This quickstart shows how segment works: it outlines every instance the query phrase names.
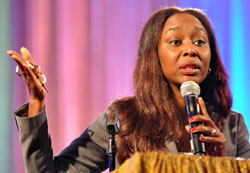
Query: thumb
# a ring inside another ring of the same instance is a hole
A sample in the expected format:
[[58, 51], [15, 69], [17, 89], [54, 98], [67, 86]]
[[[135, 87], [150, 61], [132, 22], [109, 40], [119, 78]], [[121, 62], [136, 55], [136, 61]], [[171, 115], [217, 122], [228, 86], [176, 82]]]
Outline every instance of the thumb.
[[188, 133], [190, 133], [190, 126], [188, 125], [186, 125], [185, 128]]

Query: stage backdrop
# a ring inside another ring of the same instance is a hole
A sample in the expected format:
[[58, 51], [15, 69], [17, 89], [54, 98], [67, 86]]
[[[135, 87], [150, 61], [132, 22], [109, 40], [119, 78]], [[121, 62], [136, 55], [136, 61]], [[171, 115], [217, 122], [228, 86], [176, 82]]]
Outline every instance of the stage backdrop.
[[5, 53], [8, 48], [18, 51], [23, 46], [28, 48], [46, 76], [48, 81], [46, 85], [49, 91], [46, 98], [46, 108], [48, 113], [49, 129], [53, 142], [54, 154], [56, 155], [81, 133], [110, 103], [113, 99], [133, 94], [132, 76], [135, 63], [139, 37], [143, 26], [153, 11], [162, 7], [173, 6], [200, 8], [208, 15], [214, 25], [216, 35], [223, 61], [230, 76], [230, 84], [234, 98], [233, 108], [237, 111], [242, 112], [250, 129], [250, 111], [249, 107], [250, 85], [248, 74], [250, 74], [249, 62], [250, 18], [249, 10], [250, 0], [202, 0], [181, 0], [78, 0], [0, 0], [0, 78], [1, 82], [0, 89], [0, 172], [24, 172], [21, 149], [13, 114], [20, 105], [28, 101], [28, 94], [23, 82], [15, 73], [15, 63]]

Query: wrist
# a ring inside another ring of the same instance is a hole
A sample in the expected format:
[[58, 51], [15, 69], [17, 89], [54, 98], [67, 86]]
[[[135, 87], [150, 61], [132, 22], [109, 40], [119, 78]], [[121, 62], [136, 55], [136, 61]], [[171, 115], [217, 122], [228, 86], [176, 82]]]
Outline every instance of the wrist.
[[36, 100], [31, 100], [29, 103], [28, 113], [28, 117], [31, 117], [36, 115], [40, 112], [41, 112], [45, 105], [44, 101]]

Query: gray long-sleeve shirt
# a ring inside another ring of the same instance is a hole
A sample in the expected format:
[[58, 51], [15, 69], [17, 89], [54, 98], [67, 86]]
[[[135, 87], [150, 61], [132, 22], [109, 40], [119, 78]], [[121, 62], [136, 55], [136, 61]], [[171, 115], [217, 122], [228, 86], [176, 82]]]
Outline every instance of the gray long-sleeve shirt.
[[[26, 172], [34, 173], [39, 172], [68, 172], [72, 173], [77, 172], [100, 172], [108, 168], [108, 156], [106, 153], [107, 144], [109, 135], [108, 135], [103, 124], [103, 118], [104, 114], [102, 114], [76, 139], [56, 157], [53, 156], [53, 150], [51, 144], [51, 140], [48, 131], [48, 127], [45, 107], [40, 113], [33, 117], [21, 117], [22, 115], [27, 114], [28, 106], [29, 105], [25, 104], [15, 112], [15, 115], [20, 137]], [[249, 134], [242, 115], [232, 111], [228, 117], [226, 122], [223, 127], [222, 131], [226, 139], [226, 149], [225, 156], [236, 157], [250, 158], [250, 145], [248, 140]], [[173, 153], [178, 153], [176, 146], [174, 141], [165, 141], [169, 151]]]

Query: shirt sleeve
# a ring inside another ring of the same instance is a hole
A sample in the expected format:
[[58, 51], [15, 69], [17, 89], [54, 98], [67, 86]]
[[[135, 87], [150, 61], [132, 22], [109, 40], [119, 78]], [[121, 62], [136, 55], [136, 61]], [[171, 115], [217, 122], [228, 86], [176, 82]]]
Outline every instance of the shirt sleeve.
[[104, 114], [102, 114], [76, 139], [56, 157], [53, 156], [53, 151], [50, 136], [48, 132], [48, 125], [46, 115], [46, 107], [39, 113], [33, 117], [22, 117], [22, 115], [26, 114], [28, 109], [28, 104], [25, 104], [15, 112], [16, 123], [18, 128], [21, 143], [25, 165], [26, 172], [33, 172], [31, 173], [42, 172], [100, 172], [108, 168], [108, 157], [106, 153], [107, 143], [109, 135], [106, 131], [102, 122]]
[[249, 133], [243, 117], [240, 113], [238, 117], [237, 134], [237, 152], [236, 157], [240, 157], [249, 159], [250, 157], [250, 148], [249, 137]]

